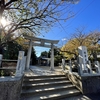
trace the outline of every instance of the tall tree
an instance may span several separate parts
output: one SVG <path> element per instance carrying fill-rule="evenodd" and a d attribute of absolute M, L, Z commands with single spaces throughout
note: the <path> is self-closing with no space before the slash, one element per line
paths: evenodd
<path fill-rule="evenodd" d="M 70 8 L 70 4 L 68 3 L 70 0 L 65 0 L 68 2 L 65 2 L 62 0 L 0 0 L 0 20 L 4 19 L 6 19 L 6 23 L 8 20 L 8 24 L 7 22 L 6 25 L 0 21 L 0 44 L 4 44 L 3 43 L 8 41 L 14 39 L 22 34 L 35 35 L 39 35 L 45 29 L 50 29 L 46 27 L 51 27 L 53 24 L 59 20 L 67 20 L 73 16 L 73 14 L 71 10 L 68 8 Z M 15 37 L 13 38 L 12 37 L 14 33 Z"/>
<path fill-rule="evenodd" d="M 86 46 L 88 48 L 89 52 L 90 55 L 91 51 L 93 51 L 92 53 L 92 55 L 94 51 L 99 51 L 98 50 L 99 47 L 98 42 L 100 38 L 100 32 L 99 31 L 95 31 L 88 33 L 89 34 L 84 33 L 84 29 L 83 28 L 81 29 L 77 29 L 75 33 L 74 33 L 72 37 L 61 49 L 62 53 L 63 51 L 64 53 L 68 58 L 72 58 L 73 57 L 77 58 L 78 54 L 78 51 L 77 50 L 79 46 Z M 96 45 L 93 45 L 94 44 Z"/>
<path fill-rule="evenodd" d="M 5 45 L 3 58 L 6 59 L 18 59 L 18 54 L 21 49 L 22 51 L 22 46 L 15 41 L 10 41 L 12 42 L 7 42 L 7 44 Z"/>
<path fill-rule="evenodd" d="M 72 35 L 69 41 L 61 48 L 61 52 L 65 52 L 64 53 L 68 58 L 72 58 L 73 57 L 77 58 L 78 54 L 77 50 L 79 46 L 84 46 L 87 38 L 89 36 L 84 33 L 84 28 L 83 27 L 81 28 L 77 28 L 73 34 Z"/>
<path fill-rule="evenodd" d="M 41 55 L 39 56 L 43 57 L 47 57 L 48 59 L 48 52 L 46 51 L 41 52 Z"/>
<path fill-rule="evenodd" d="M 92 54 L 94 60 L 96 61 L 97 60 L 97 56 L 100 51 L 100 32 L 98 31 L 91 31 L 89 37 L 89 39 L 88 39 L 91 44 L 88 48 L 88 49 L 90 52 L 89 51 L 91 57 Z"/>

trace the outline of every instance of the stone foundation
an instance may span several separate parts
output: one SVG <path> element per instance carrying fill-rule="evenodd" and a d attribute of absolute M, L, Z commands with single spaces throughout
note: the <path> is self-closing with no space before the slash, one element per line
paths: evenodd
<path fill-rule="evenodd" d="M 66 75 L 73 84 L 84 94 L 91 93 L 96 93 L 100 92 L 100 76 L 86 76 L 82 77 L 84 76 L 80 76 L 76 73 L 73 73 L 67 72 Z"/>
<path fill-rule="evenodd" d="M 0 100 L 19 100 L 20 98 L 21 89 L 22 83 L 22 77 L 0 77 Z"/>

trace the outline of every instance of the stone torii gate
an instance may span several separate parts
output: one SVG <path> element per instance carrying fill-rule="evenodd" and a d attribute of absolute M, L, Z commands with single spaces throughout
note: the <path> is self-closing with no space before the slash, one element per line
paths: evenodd
<path fill-rule="evenodd" d="M 39 38 L 30 36 L 24 35 L 24 38 L 28 39 L 30 41 L 24 44 L 28 44 L 29 46 L 27 57 L 26 62 L 26 68 L 28 71 L 30 64 L 30 60 L 32 48 L 32 46 L 40 46 L 44 47 L 51 48 L 51 61 L 50 70 L 54 70 L 54 48 L 58 48 L 53 44 L 56 44 L 60 41 L 58 40 L 51 40 Z"/>

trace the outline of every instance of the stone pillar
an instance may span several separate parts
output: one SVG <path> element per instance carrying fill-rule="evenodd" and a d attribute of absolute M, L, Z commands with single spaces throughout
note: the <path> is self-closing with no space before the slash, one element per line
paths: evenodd
<path fill-rule="evenodd" d="M 93 74 L 93 72 L 91 66 L 91 62 L 89 61 L 87 62 L 87 66 L 89 69 L 89 73 L 92 74 Z"/>
<path fill-rule="evenodd" d="M 26 70 L 28 70 L 30 65 L 31 54 L 32 48 L 32 40 L 30 40 L 29 47 L 26 60 Z"/>
<path fill-rule="evenodd" d="M 62 59 L 62 69 L 65 70 L 65 59 Z"/>
<path fill-rule="evenodd" d="M 51 61 L 50 70 L 54 71 L 54 52 L 53 43 L 51 43 Z"/>
<path fill-rule="evenodd" d="M 1 63 L 2 65 L 2 59 L 3 55 L 1 53 L 0 56 L 0 67 L 2 67 Z"/>
<path fill-rule="evenodd" d="M 18 60 L 17 62 L 16 73 L 15 75 L 16 77 L 24 75 L 23 74 L 24 68 L 22 67 L 25 67 L 25 63 L 24 59 L 25 61 L 24 56 L 24 51 L 19 51 Z"/>
<path fill-rule="evenodd" d="M 100 74 L 100 65 L 98 61 L 93 62 L 95 63 L 96 72 Z"/>
<path fill-rule="evenodd" d="M 23 63 L 22 72 L 26 71 L 25 70 L 26 58 L 26 56 L 24 56 L 22 62 Z"/>
<path fill-rule="evenodd" d="M 70 58 L 69 62 L 70 72 L 72 72 L 72 63 Z"/>
<path fill-rule="evenodd" d="M 81 75 L 89 73 L 88 72 L 87 63 L 88 59 L 87 48 L 84 46 L 80 46 L 79 48 L 78 46 L 79 58 L 79 63 L 81 68 L 80 69 L 80 73 Z"/>

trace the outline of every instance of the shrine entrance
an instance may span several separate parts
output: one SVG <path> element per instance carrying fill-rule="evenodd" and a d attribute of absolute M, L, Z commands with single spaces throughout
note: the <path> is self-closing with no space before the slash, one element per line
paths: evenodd
<path fill-rule="evenodd" d="M 30 64 L 30 60 L 31 56 L 32 46 L 39 46 L 44 47 L 51 48 L 51 53 L 50 66 L 50 70 L 54 70 L 54 48 L 58 48 L 53 44 L 56 44 L 60 41 L 58 40 L 51 40 L 39 38 L 30 36 L 24 35 L 24 38 L 29 40 L 29 42 L 24 43 L 28 45 L 29 45 L 28 54 L 27 53 L 26 64 L 26 68 L 28 71 Z"/>

